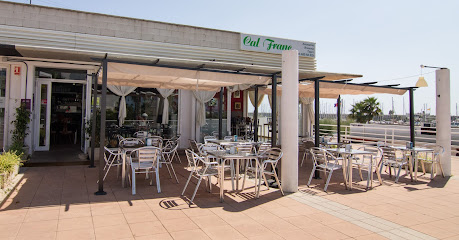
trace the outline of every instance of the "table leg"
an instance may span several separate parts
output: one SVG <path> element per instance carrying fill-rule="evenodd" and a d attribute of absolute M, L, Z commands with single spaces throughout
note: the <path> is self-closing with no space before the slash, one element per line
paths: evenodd
<path fill-rule="evenodd" d="M 352 190 L 352 164 L 350 155 L 349 154 L 347 158 L 348 162 L 348 166 L 347 166 L 349 174 L 348 173 L 349 189 Z"/>
<path fill-rule="evenodd" d="M 416 183 L 417 181 L 418 165 L 418 161 L 417 152 L 414 152 L 414 156 L 413 158 L 415 162 L 414 163 L 414 179 Z"/>
<path fill-rule="evenodd" d="M 346 162 L 347 160 L 344 156 L 343 158 L 342 165 L 343 165 L 342 167 L 343 171 L 343 175 L 344 179 L 345 189 L 348 189 L 348 183 L 347 174 L 348 176 L 347 171 L 347 164 Z"/>
<path fill-rule="evenodd" d="M 126 152 L 123 151 L 122 158 L 122 187 L 125 188 L 126 186 Z"/>
<path fill-rule="evenodd" d="M 261 172 L 261 167 L 259 162 L 258 161 L 257 159 L 256 164 L 256 171 L 259 175 L 258 190 L 257 188 L 256 198 L 259 198 L 259 194 L 261 187 L 261 181 L 263 174 Z"/>
<path fill-rule="evenodd" d="M 255 192 L 255 196 L 257 196 L 257 189 L 258 183 L 257 185 L 258 173 L 258 159 L 255 159 L 256 164 L 255 179 L 255 187 L 254 185 Z"/>
<path fill-rule="evenodd" d="M 412 152 L 411 154 L 411 158 L 408 162 L 409 164 L 409 168 L 411 181 L 413 181 L 413 166 L 414 156 Z M 406 153 L 405 156 L 406 158 Z"/>
<path fill-rule="evenodd" d="M 221 159 L 220 176 L 220 201 L 223 202 L 224 200 L 223 193 L 224 195 L 224 173 L 225 159 Z"/>
<path fill-rule="evenodd" d="M 239 189 L 239 159 L 235 159 L 236 161 L 236 175 L 235 173 L 236 177 L 236 191 L 240 190 Z"/>

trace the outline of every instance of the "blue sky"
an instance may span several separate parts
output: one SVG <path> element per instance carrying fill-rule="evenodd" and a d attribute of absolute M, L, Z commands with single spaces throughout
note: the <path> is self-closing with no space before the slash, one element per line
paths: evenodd
<path fill-rule="evenodd" d="M 359 82 L 379 81 L 383 84 L 399 83 L 403 86 L 414 86 L 421 71 L 420 64 L 451 68 L 451 114 L 456 116 L 456 105 L 459 101 L 459 97 L 455 92 L 459 87 L 457 69 L 459 69 L 459 31 L 457 27 L 459 20 L 459 1 L 394 0 L 378 1 L 359 0 L 309 1 L 274 1 L 270 0 L 260 1 L 242 1 L 238 0 L 228 1 L 163 1 L 133 0 L 129 1 L 109 0 L 87 1 L 31 0 L 35 4 L 159 21 L 262 35 L 316 42 L 317 70 L 324 71 L 362 74 L 364 78 L 354 81 Z M 425 103 L 435 115 L 435 74 L 432 69 L 424 69 L 425 77 L 430 87 L 415 90 L 415 111 L 420 112 Z M 396 114 L 401 114 L 403 110 L 403 96 L 375 95 L 383 104 L 385 114 L 391 109 L 393 97 Z M 344 96 L 347 111 L 352 103 L 366 97 Z M 408 97 L 406 93 L 405 100 L 405 108 L 408 112 Z M 15 2 L 29 3 L 27 0 L 19 0 Z M 323 100 L 331 105 L 333 101 Z"/>

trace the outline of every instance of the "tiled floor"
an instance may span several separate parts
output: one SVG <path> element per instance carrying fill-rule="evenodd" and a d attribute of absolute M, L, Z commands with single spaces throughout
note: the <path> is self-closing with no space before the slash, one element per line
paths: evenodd
<path fill-rule="evenodd" d="M 254 199 L 253 181 L 249 181 L 249 189 L 242 192 L 226 192 L 224 204 L 219 202 L 218 186 L 214 185 L 212 193 L 207 193 L 203 182 L 193 205 L 189 206 L 186 197 L 179 197 L 188 175 L 184 165 L 175 164 L 180 183 L 175 183 L 168 175 L 166 169 L 161 169 L 161 187 L 163 192 L 158 194 L 155 186 L 150 186 L 144 175 L 137 178 L 137 195 L 132 196 L 129 188 L 123 188 L 116 176 L 116 169 L 112 169 L 104 185 L 106 196 L 96 196 L 98 169 L 91 169 L 86 166 L 44 167 L 28 168 L 18 187 L 1 207 L 0 216 L 0 239 L 264 239 L 459 239 L 459 181 L 456 177 L 444 178 L 438 177 L 431 181 L 423 175 L 417 183 L 413 183 L 405 175 L 397 185 L 393 179 L 383 173 L 384 183 L 381 187 L 375 180 L 373 190 L 364 191 L 365 182 L 358 182 L 358 174 L 354 173 L 355 188 L 351 191 L 345 190 L 340 172 L 334 174 L 328 193 L 322 192 L 323 180 L 314 180 L 311 189 L 305 186 L 311 167 L 310 162 L 299 169 L 300 192 L 282 197 L 277 189 L 263 190 L 260 199 Z M 453 158 L 453 174 L 459 172 L 459 159 Z M 185 195 L 190 198 L 196 184 L 191 184 Z M 230 189 L 230 181 L 226 181 L 224 189 Z"/>

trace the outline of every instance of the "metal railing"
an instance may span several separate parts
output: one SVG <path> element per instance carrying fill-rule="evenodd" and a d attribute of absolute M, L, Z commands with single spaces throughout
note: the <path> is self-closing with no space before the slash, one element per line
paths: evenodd
<path fill-rule="evenodd" d="M 403 125 L 388 125 L 366 124 L 354 124 L 354 123 L 349 126 L 341 126 L 341 136 L 342 140 L 347 140 L 356 143 L 369 143 L 382 142 L 393 145 L 405 145 L 406 141 L 410 141 L 410 131 L 409 126 Z M 436 142 L 436 127 L 427 127 L 415 126 L 415 140 L 417 146 L 423 146 L 427 144 Z M 459 157 L 459 128 L 451 128 L 451 154 Z M 320 124 L 320 135 L 336 135 L 338 126 L 329 124 Z"/>

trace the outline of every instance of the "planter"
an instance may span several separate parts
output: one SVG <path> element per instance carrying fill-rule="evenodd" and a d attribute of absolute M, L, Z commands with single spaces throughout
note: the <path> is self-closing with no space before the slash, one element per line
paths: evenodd
<path fill-rule="evenodd" d="M 24 146 L 23 148 L 22 146 L 23 151 L 23 155 L 21 156 L 21 160 L 27 160 L 29 156 L 29 148 L 28 146 Z"/>
<path fill-rule="evenodd" d="M 19 166 L 17 165 L 15 165 L 13 172 L 9 173 L 4 173 L 0 174 L 0 187 L 1 189 L 5 189 L 8 184 L 16 177 L 19 172 Z"/>
<path fill-rule="evenodd" d="M 95 148 L 94 151 L 94 161 L 98 161 L 99 159 L 99 154 L 100 148 Z M 88 151 L 88 153 L 89 159 L 93 160 L 91 158 L 91 150 L 93 149 L 89 148 Z"/>

